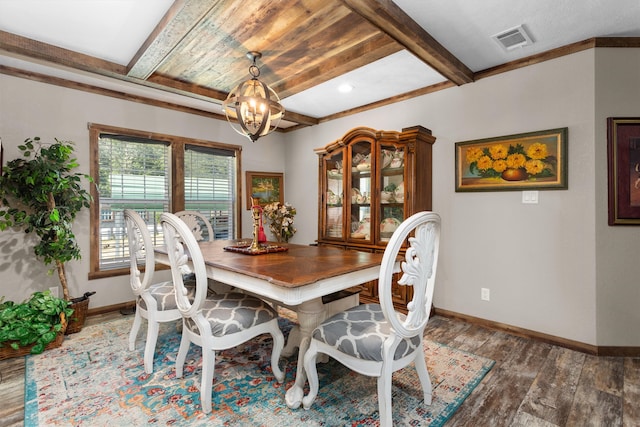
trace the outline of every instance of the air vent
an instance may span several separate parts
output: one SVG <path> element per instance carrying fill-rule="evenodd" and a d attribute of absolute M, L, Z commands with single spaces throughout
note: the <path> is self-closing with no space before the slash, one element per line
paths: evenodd
<path fill-rule="evenodd" d="M 518 26 L 513 28 L 512 28 L 495 35 L 493 37 L 504 49 L 508 50 L 512 50 L 516 48 L 531 45 L 533 42 L 530 36 L 528 35 L 523 26 Z"/>

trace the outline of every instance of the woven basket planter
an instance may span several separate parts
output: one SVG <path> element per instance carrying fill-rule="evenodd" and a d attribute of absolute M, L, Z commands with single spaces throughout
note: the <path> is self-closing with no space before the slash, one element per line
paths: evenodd
<path fill-rule="evenodd" d="M 75 333 L 80 332 L 84 326 L 88 310 L 89 302 L 89 298 L 87 297 L 77 302 L 72 302 L 70 306 L 74 311 L 71 315 L 67 326 L 65 334 L 67 335 Z"/>
<path fill-rule="evenodd" d="M 32 348 L 35 344 L 23 347 L 21 347 L 16 350 L 11 347 L 11 342 L 5 342 L 1 348 L 0 346 L 0 360 L 3 360 L 26 355 L 30 354 Z M 67 322 L 64 313 L 61 313 L 60 316 L 62 328 L 57 334 L 55 340 L 51 342 L 45 347 L 45 351 L 62 346 L 65 336 L 65 332 L 67 328 Z"/>

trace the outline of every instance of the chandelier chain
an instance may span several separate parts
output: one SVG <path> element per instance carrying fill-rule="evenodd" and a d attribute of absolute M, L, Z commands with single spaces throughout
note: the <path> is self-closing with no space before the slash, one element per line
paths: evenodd
<path fill-rule="evenodd" d="M 255 58 L 254 60 L 254 64 L 250 66 L 249 70 L 249 74 L 251 75 L 253 79 L 257 79 L 260 75 L 260 71 L 259 67 L 255 64 Z"/>

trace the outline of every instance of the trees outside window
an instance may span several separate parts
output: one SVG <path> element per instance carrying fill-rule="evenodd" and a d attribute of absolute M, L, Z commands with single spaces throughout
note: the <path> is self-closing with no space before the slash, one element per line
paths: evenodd
<path fill-rule="evenodd" d="M 123 213 L 124 209 L 133 209 L 143 217 L 156 245 L 163 244 L 162 230 L 159 223 L 159 217 L 162 212 L 176 212 L 182 210 L 194 210 L 202 213 L 211 222 L 216 239 L 236 239 L 240 234 L 240 187 L 238 178 L 240 166 L 240 147 L 212 142 L 92 124 L 90 128 L 92 174 L 97 188 L 91 215 L 91 262 L 90 277 L 95 278 L 128 273 L 129 254 Z"/>

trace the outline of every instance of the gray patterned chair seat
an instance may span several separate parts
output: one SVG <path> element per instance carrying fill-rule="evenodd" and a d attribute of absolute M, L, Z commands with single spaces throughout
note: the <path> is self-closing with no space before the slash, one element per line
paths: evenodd
<path fill-rule="evenodd" d="M 204 302 L 201 313 L 205 319 L 207 319 L 211 327 L 212 335 L 216 337 L 220 337 L 246 330 L 254 326 L 271 321 L 278 316 L 275 310 L 269 305 L 260 299 L 246 294 L 235 292 L 210 295 Z M 199 332 L 195 321 L 191 318 L 185 318 L 186 327 L 195 333 Z"/>
<path fill-rule="evenodd" d="M 422 387 L 424 403 L 428 406 L 432 401 L 432 386 L 425 358 L 422 340 L 431 310 L 439 248 L 441 219 L 438 214 L 428 211 L 413 214 L 404 220 L 394 232 L 385 248 L 378 279 L 378 293 L 380 304 L 368 304 L 352 308 L 332 316 L 323 322 L 312 332 L 309 346 L 304 356 L 304 365 L 309 385 L 309 392 L 302 400 L 303 407 L 308 410 L 316 398 L 319 387 L 316 361 L 319 354 L 328 355 L 359 374 L 377 378 L 378 406 L 381 427 L 390 427 L 394 425 L 392 406 L 392 373 L 413 364 Z M 395 309 L 392 288 L 397 273 L 397 285 L 413 287 L 412 299 L 404 306 L 406 316 Z"/>
<path fill-rule="evenodd" d="M 157 303 L 157 310 L 164 311 L 177 309 L 173 282 L 170 281 L 149 285 L 148 292 Z M 193 299 L 195 292 L 195 282 L 190 285 L 185 285 L 186 288 L 187 286 L 189 298 Z M 140 308 L 147 310 L 146 301 L 140 296 L 138 296 L 137 303 Z"/>
<path fill-rule="evenodd" d="M 342 353 L 365 360 L 382 361 L 383 357 L 382 350 L 382 344 L 389 335 L 391 330 L 391 325 L 386 321 L 380 304 L 365 304 L 354 307 L 330 317 L 314 330 L 312 334 L 313 339 L 323 342 L 337 349 Z M 411 353 L 421 345 L 419 336 L 415 336 L 408 339 L 403 339 L 398 346 L 393 359 L 397 360 Z"/>

